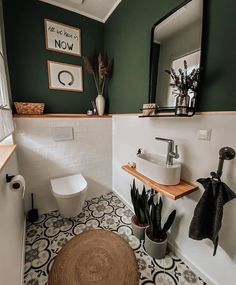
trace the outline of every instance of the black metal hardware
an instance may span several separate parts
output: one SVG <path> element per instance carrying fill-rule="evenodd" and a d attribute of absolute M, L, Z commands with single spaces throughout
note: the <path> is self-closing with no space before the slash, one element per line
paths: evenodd
<path fill-rule="evenodd" d="M 211 172 L 210 174 L 212 177 L 212 179 L 216 179 L 220 181 L 221 181 L 221 178 L 223 171 L 224 160 L 232 160 L 235 156 L 235 150 L 233 148 L 229 147 L 222 147 L 219 152 L 219 160 L 217 172 Z"/>
<path fill-rule="evenodd" d="M 38 213 L 38 209 L 34 208 L 34 200 L 33 193 L 31 193 L 31 197 L 32 209 L 28 211 L 27 218 L 29 222 L 33 223 L 38 220 L 39 215 Z"/>
<path fill-rule="evenodd" d="M 142 148 L 138 148 L 137 154 L 135 155 L 140 155 L 142 152 Z"/>
<path fill-rule="evenodd" d="M 176 115 L 175 112 L 175 108 L 171 107 L 159 107 L 157 108 L 140 108 L 140 111 L 147 110 L 155 110 L 155 114 L 153 115 L 144 115 L 144 114 L 139 116 L 140 118 L 153 117 L 191 117 L 195 115 L 195 108 L 188 107 L 188 115 L 183 116 L 181 115 Z"/>
<path fill-rule="evenodd" d="M 10 181 L 16 176 L 14 175 L 10 175 L 6 174 L 6 182 L 8 183 L 12 182 Z"/>

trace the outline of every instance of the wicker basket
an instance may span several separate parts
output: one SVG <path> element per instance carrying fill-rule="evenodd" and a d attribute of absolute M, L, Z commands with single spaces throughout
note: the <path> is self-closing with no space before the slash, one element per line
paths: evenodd
<path fill-rule="evenodd" d="M 38 115 L 43 114 L 44 108 L 45 103 L 37 103 L 19 102 L 14 102 L 14 103 L 16 110 L 17 114 L 22 115 Z"/>

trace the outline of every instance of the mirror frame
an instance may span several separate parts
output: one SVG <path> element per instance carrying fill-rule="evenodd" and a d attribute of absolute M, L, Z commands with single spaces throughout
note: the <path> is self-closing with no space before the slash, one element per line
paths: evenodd
<path fill-rule="evenodd" d="M 166 14 L 166 15 L 159 20 L 152 26 L 151 35 L 150 55 L 149 64 L 149 89 L 148 102 L 151 103 L 156 103 L 156 86 L 153 86 L 154 72 L 155 67 L 153 59 L 154 53 L 153 54 L 153 49 L 154 31 L 157 25 L 158 25 L 174 13 L 183 7 L 187 4 L 193 0 L 185 0 L 179 5 Z M 201 49 L 200 64 L 199 66 L 201 71 L 200 72 L 200 77 L 199 90 L 196 96 L 196 105 L 192 112 L 189 116 L 193 116 L 198 108 L 198 100 L 201 92 L 202 86 L 202 81 L 206 54 L 207 26 L 207 10 L 208 5 L 207 0 L 202 0 L 203 2 L 202 28 L 201 43 Z M 171 113 L 175 112 L 175 107 L 165 107 L 161 106 L 156 110 L 157 116 L 160 116 L 159 113 L 167 113 Z M 175 116 L 175 114 L 169 115 L 170 116 Z"/>

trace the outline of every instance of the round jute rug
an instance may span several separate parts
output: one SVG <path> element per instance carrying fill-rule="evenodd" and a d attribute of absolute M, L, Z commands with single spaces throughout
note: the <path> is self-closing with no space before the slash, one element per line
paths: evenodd
<path fill-rule="evenodd" d="M 107 230 L 90 230 L 82 233 L 72 239 L 64 246 L 55 259 L 49 274 L 49 281 L 48 285 L 138 285 L 139 279 L 138 265 L 133 250 L 125 240 L 118 235 Z"/>

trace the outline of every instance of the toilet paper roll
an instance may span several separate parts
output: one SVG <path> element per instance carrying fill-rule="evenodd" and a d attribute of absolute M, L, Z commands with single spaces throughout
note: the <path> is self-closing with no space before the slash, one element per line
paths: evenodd
<path fill-rule="evenodd" d="M 22 191 L 22 195 L 24 198 L 25 186 L 25 180 L 23 176 L 21 175 L 17 175 L 13 177 L 9 184 L 9 187 L 11 191 L 18 191 L 16 192 Z"/>

